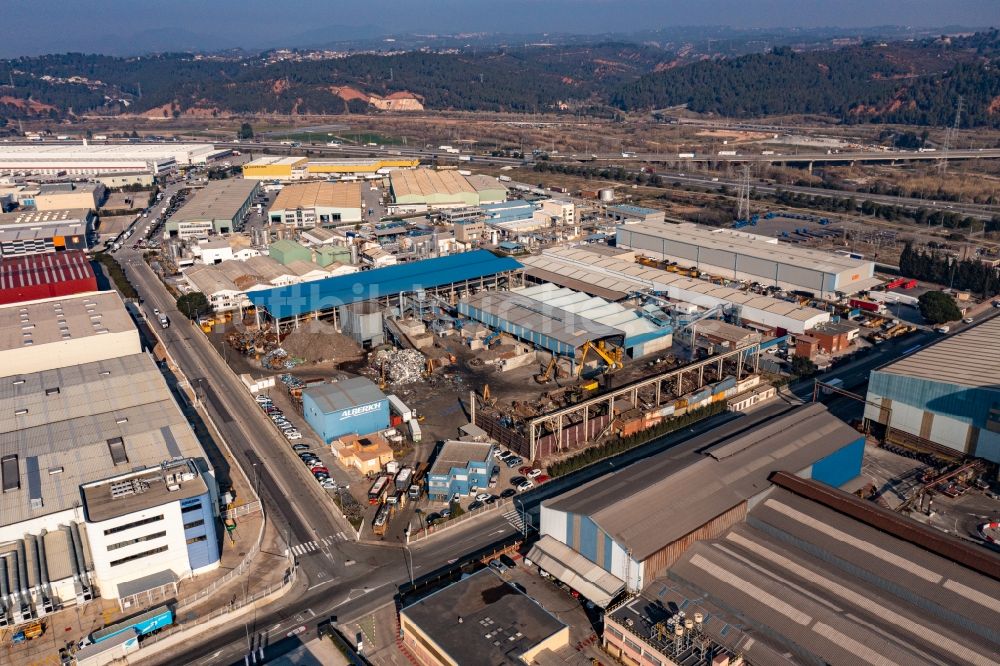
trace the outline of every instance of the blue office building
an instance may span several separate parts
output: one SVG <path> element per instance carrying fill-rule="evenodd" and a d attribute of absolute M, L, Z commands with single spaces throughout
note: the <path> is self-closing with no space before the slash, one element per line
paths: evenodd
<path fill-rule="evenodd" d="M 306 388 L 302 393 L 304 417 L 312 429 L 327 443 L 347 434 L 368 434 L 389 428 L 390 415 L 388 399 L 374 383 L 362 376 Z"/>
<path fill-rule="evenodd" d="M 433 501 L 446 501 L 455 494 L 466 496 L 478 491 L 488 488 L 490 478 L 496 468 L 496 460 L 494 456 L 494 445 L 489 443 L 458 441 L 446 441 L 442 445 L 427 476 L 427 487 L 428 497 Z"/>

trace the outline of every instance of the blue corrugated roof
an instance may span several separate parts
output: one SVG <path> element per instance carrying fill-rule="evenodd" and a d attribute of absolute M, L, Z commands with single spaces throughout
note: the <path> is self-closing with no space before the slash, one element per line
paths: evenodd
<path fill-rule="evenodd" d="M 247 297 L 255 307 L 266 309 L 274 318 L 282 319 L 352 303 L 422 289 L 427 289 L 522 268 L 520 263 L 508 257 L 498 257 L 486 250 L 475 251 L 408 263 L 342 276 L 265 290 L 248 292 Z"/>

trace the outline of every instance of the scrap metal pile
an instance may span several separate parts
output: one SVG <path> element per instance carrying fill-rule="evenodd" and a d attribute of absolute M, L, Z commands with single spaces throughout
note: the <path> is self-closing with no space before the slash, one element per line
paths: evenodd
<path fill-rule="evenodd" d="M 278 346 L 263 356 L 261 360 L 262 367 L 266 369 L 273 370 L 291 369 L 303 362 L 303 359 L 290 357 L 286 350 Z"/>
<path fill-rule="evenodd" d="M 406 384 L 418 381 L 422 378 L 426 367 L 426 360 L 424 354 L 416 350 L 381 349 L 368 355 L 368 361 L 370 366 L 380 378 L 391 384 Z"/>
<path fill-rule="evenodd" d="M 265 352 L 273 348 L 278 343 L 274 334 L 270 329 L 241 329 L 234 326 L 226 335 L 226 342 L 230 347 L 244 355 L 250 355 L 256 352 Z"/>

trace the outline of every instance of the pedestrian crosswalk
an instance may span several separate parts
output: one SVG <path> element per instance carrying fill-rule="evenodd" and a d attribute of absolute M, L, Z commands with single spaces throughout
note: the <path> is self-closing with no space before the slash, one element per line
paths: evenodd
<path fill-rule="evenodd" d="M 514 506 L 509 506 L 502 515 L 508 522 L 520 532 L 524 532 L 524 522 L 521 515 Z"/>
<path fill-rule="evenodd" d="M 292 554 L 298 557 L 319 551 L 323 548 L 338 542 L 348 540 L 346 533 L 342 531 L 336 534 L 307 542 L 293 545 L 290 550 Z M 288 548 L 284 553 L 288 555 Z"/>

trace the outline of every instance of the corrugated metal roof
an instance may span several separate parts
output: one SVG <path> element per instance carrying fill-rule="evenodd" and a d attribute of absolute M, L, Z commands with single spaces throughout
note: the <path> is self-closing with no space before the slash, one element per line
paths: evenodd
<path fill-rule="evenodd" d="M 108 333 L 119 333 L 135 329 L 134 324 L 117 292 L 87 292 L 26 303 L 13 303 L 0 306 L 0 350 L 22 350 L 29 339 L 31 345 L 41 345 L 71 339 L 80 339 Z M 0 377 L 6 374 L 6 368 L 0 367 Z"/>
<path fill-rule="evenodd" d="M 569 586 L 603 609 L 626 587 L 623 581 L 551 536 L 545 535 L 531 547 L 528 557 L 532 563 Z"/>
<path fill-rule="evenodd" d="M 428 289 L 520 269 L 522 264 L 508 257 L 500 258 L 484 249 L 408 263 L 290 286 L 252 292 L 247 296 L 255 306 L 266 309 L 273 317 L 282 319 L 348 304 L 421 289 Z"/>
<path fill-rule="evenodd" d="M 53 285 L 63 282 L 89 279 L 94 281 L 95 275 L 88 258 L 81 250 L 12 257 L 0 258 L 0 292 L 44 285 Z"/>
<path fill-rule="evenodd" d="M 718 433 L 710 433 L 572 490 L 543 503 L 555 510 L 588 516 L 636 558 L 641 560 L 767 488 L 769 473 L 784 469 L 799 471 L 859 438 L 858 432 L 827 412 L 822 404 L 812 403 L 773 420 L 767 426 L 722 440 L 708 455 L 701 453 L 707 445 L 718 441 Z M 739 423 L 721 430 L 737 429 Z"/>
<path fill-rule="evenodd" d="M 700 294 L 723 301 L 736 303 L 772 314 L 784 316 L 804 322 L 829 314 L 815 308 L 805 307 L 783 300 L 745 292 L 698 279 L 685 277 L 668 271 L 644 266 L 635 262 L 596 252 L 585 246 L 572 248 L 554 248 L 545 250 L 540 257 L 524 257 L 525 265 L 542 267 L 548 271 L 590 282 L 604 278 L 619 281 L 610 288 L 631 292 L 646 289 L 662 290 L 668 288 L 680 290 L 679 299 L 684 300 L 684 292 Z"/>
<path fill-rule="evenodd" d="M 472 308 L 540 336 L 546 336 L 575 349 L 581 347 L 584 343 L 613 337 L 621 338 L 625 335 L 622 330 L 602 324 L 577 314 L 554 307 L 515 292 L 481 292 L 459 302 L 459 312 L 473 317 Z M 483 321 L 488 325 L 493 325 L 488 321 Z"/>
<path fill-rule="evenodd" d="M 852 269 L 860 269 L 871 262 L 828 252 L 762 240 L 750 234 L 743 234 L 730 230 L 710 228 L 688 223 L 682 224 L 650 224 L 640 223 L 618 227 L 626 231 L 674 241 L 696 245 L 701 247 L 738 253 L 746 256 L 798 266 L 835 274 Z"/>
<path fill-rule="evenodd" d="M 191 198 L 178 210 L 171 217 L 168 222 L 181 222 L 205 220 L 232 220 L 237 214 L 239 210 L 249 199 L 259 184 L 257 180 L 233 179 L 211 181 L 202 189 L 195 192 Z"/>
<path fill-rule="evenodd" d="M 1000 316 L 991 318 L 960 332 L 945 338 L 896 362 L 880 368 L 878 372 L 909 376 L 936 382 L 953 384 L 961 386 L 998 388 L 1000 382 Z"/>
<path fill-rule="evenodd" d="M 717 540 L 695 543 L 668 572 L 671 580 L 692 586 L 707 602 L 722 608 L 739 609 L 739 622 L 767 640 L 829 663 L 892 663 L 899 664 L 950 663 L 992 664 L 1000 648 L 1000 583 L 821 504 L 776 487 L 748 513 L 747 523 L 736 526 Z M 847 495 L 833 489 L 822 488 L 824 494 Z M 820 487 L 818 483 L 800 480 L 809 487 Z"/>
<path fill-rule="evenodd" d="M 278 194 L 270 209 L 271 212 L 276 211 L 303 209 L 310 209 L 320 207 L 356 208 L 360 209 L 362 205 L 361 184 L 357 182 L 338 182 L 316 181 L 307 183 L 286 185 Z"/>
<path fill-rule="evenodd" d="M 372 381 L 363 377 L 353 377 L 348 379 L 319 385 L 303 389 L 303 395 L 308 395 L 325 414 L 329 414 L 353 407 L 365 405 L 387 399 L 386 397 Z"/>
<path fill-rule="evenodd" d="M 628 347 L 636 337 L 642 336 L 647 338 L 654 333 L 667 334 L 670 330 L 659 328 L 652 322 L 644 318 L 636 311 L 596 296 L 592 296 L 550 283 L 544 283 L 518 290 L 514 292 L 531 298 L 543 304 L 570 312 L 603 325 L 618 329 L 625 335 L 625 343 Z"/>
<path fill-rule="evenodd" d="M 156 465 L 175 456 L 204 458 L 205 454 L 186 419 L 178 408 L 157 366 L 147 354 L 135 354 L 113 359 L 19 376 L 16 384 L 11 377 L 0 380 L 0 456 L 17 455 L 22 476 L 21 490 L 0 494 L 0 524 L 6 525 L 70 508 L 81 501 L 80 485 L 129 471 L 135 467 Z M 33 507 L 30 501 L 25 459 L 35 457 L 40 473 L 41 506 Z M 114 465 L 107 440 L 122 437 L 128 458 L 127 466 Z"/>

